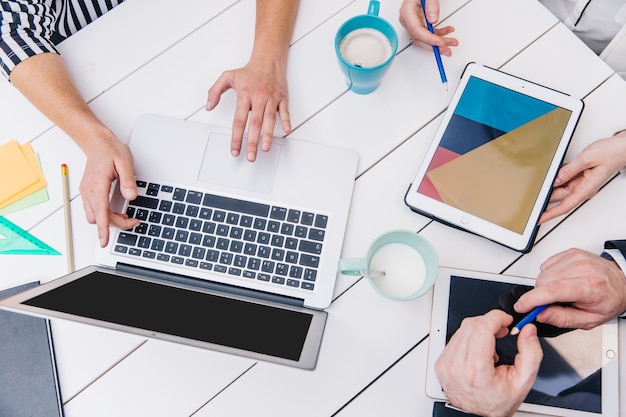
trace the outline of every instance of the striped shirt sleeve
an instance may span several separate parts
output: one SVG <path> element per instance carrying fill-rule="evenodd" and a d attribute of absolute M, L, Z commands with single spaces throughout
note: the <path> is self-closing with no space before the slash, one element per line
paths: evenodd
<path fill-rule="evenodd" d="M 0 71 L 7 79 L 14 67 L 27 58 L 45 52 L 58 52 L 55 45 L 95 20 L 124 1 L 122 0 L 0 0 Z"/>
<path fill-rule="evenodd" d="M 51 40 L 52 32 L 55 22 L 54 11 L 52 7 L 55 0 L 26 1 L 22 0 L 0 0 L 0 70 L 7 79 L 14 67 L 27 58 L 45 52 L 57 52 Z"/>

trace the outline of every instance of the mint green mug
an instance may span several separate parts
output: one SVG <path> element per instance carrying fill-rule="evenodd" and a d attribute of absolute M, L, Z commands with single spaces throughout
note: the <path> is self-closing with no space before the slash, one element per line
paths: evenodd
<path fill-rule="evenodd" d="M 339 65 L 346 79 L 346 83 L 351 91 L 360 94 L 369 94 L 378 88 L 383 77 L 389 69 L 395 57 L 398 46 L 398 38 L 394 27 L 386 20 L 378 16 L 380 3 L 376 0 L 370 0 L 367 14 L 354 16 L 342 24 L 335 35 L 335 50 Z"/>
<path fill-rule="evenodd" d="M 367 277 L 378 292 L 394 300 L 409 300 L 417 298 L 428 292 L 432 287 L 436 279 L 438 271 L 438 258 L 434 249 L 426 239 L 414 232 L 406 230 L 394 230 L 381 235 L 370 245 L 365 258 L 348 258 L 340 259 L 338 267 L 340 273 L 346 275 Z"/>

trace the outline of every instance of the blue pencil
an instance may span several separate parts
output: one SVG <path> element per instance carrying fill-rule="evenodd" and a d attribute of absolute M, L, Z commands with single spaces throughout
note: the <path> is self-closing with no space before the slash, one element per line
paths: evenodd
<path fill-rule="evenodd" d="M 442 83 L 447 91 L 447 79 L 441 58 L 440 51 L 437 45 L 432 46 L 435 57 L 440 75 Z M 428 20 L 426 16 L 426 11 L 425 0 L 421 0 L 422 7 L 426 24 L 429 31 L 434 34 L 434 29 L 432 25 Z"/>
<path fill-rule="evenodd" d="M 520 331 L 525 325 L 534 321 L 537 316 L 549 306 L 547 305 L 543 305 L 535 308 L 527 315 L 517 324 L 511 329 L 510 334 L 513 335 L 517 335 Z"/>

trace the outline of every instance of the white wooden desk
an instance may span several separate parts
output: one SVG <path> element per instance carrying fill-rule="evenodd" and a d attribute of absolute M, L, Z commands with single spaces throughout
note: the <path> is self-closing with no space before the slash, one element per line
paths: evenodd
<path fill-rule="evenodd" d="M 454 24 L 461 45 L 444 62 L 451 90 L 442 89 L 432 53 L 409 46 L 408 38 L 397 21 L 400 0 L 387 0 L 381 3 L 381 15 L 394 24 L 400 37 L 400 53 L 378 91 L 364 97 L 347 91 L 334 55 L 333 36 L 342 21 L 367 10 L 367 0 L 302 0 L 290 51 L 288 72 L 293 138 L 322 142 L 355 149 L 360 158 L 343 256 L 360 256 L 377 235 L 392 228 L 406 228 L 421 233 L 436 247 L 441 265 L 536 277 L 539 264 L 552 254 L 572 246 L 598 252 L 604 240 L 626 237 L 623 175 L 616 178 L 595 197 L 568 217 L 556 219 L 541 227 L 538 241 L 532 252 L 524 256 L 486 240 L 430 221 L 405 208 L 402 197 L 445 109 L 464 66 L 474 60 L 584 98 L 586 107 L 568 154 L 569 159 L 589 143 L 625 127 L 626 83 L 535 1 L 453 0 L 442 2 L 442 24 Z M 432 400 L 423 393 L 431 306 L 430 294 L 412 302 L 392 302 L 378 295 L 365 280 L 339 276 L 316 370 L 305 371 L 57 320 L 52 324 L 66 416 L 348 416 L 430 416 Z M 136 117 L 150 112 L 230 126 L 236 97 L 229 91 L 211 114 L 203 111 L 207 90 L 222 71 L 245 64 L 253 41 L 254 0 L 178 0 L 175 7 L 163 0 L 129 0 L 62 44 L 61 49 L 82 93 L 102 120 L 126 141 Z M 78 187 L 85 159 L 75 144 L 26 102 L 8 82 L 0 82 L 0 143 L 14 138 L 34 144 L 49 183 L 50 201 L 11 215 L 10 219 L 59 250 L 65 249 L 59 164 L 70 165 L 76 268 L 92 264 L 97 231 L 85 221 Z M 65 257 L 1 256 L 0 289 L 35 280 L 47 281 L 65 274 Z M 626 357 L 621 349 L 621 381 L 626 381 Z"/>

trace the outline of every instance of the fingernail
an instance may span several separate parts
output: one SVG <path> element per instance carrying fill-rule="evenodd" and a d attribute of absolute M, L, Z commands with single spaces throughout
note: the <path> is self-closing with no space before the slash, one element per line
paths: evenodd
<path fill-rule="evenodd" d="M 122 193 L 125 199 L 130 200 L 134 198 L 134 196 L 131 190 L 124 189 Z"/>
<path fill-rule="evenodd" d="M 210 109 L 212 107 L 213 103 L 212 101 L 207 101 L 205 108 L 208 109 Z"/>
<path fill-rule="evenodd" d="M 239 156 L 239 151 L 234 149 L 232 150 L 231 151 L 232 156 L 236 157 Z"/>
<path fill-rule="evenodd" d="M 99 241 L 101 247 L 105 247 L 105 243 L 104 239 L 101 238 Z"/>
<path fill-rule="evenodd" d="M 253 161 L 255 160 L 255 154 L 251 152 L 247 154 L 247 159 L 252 162 Z"/>

